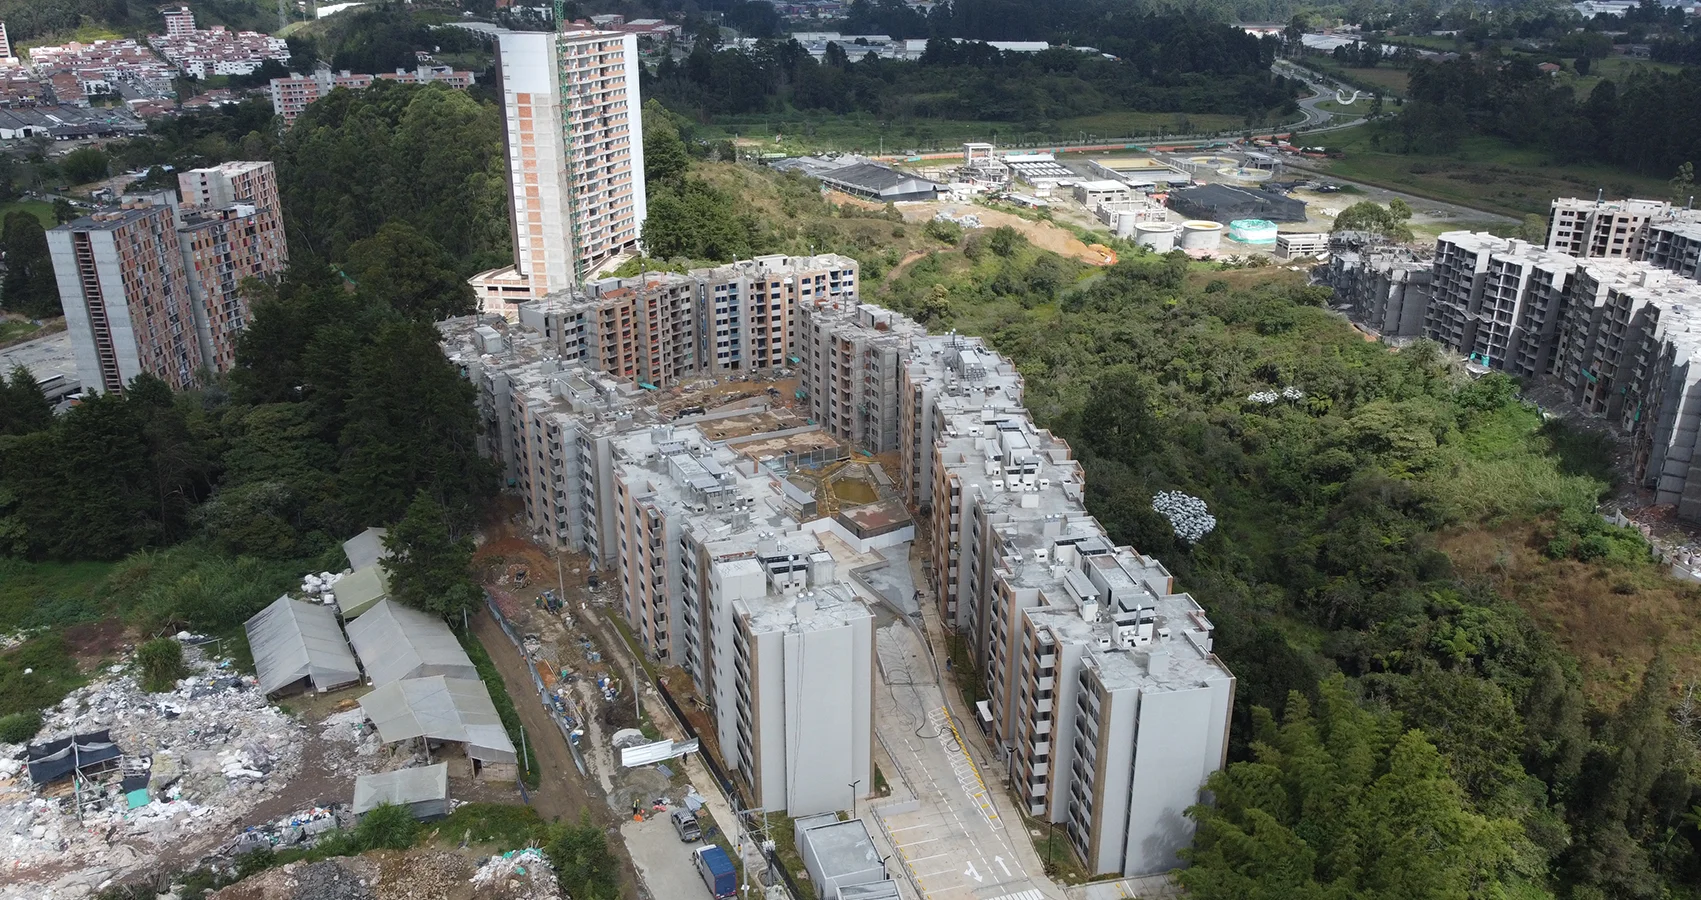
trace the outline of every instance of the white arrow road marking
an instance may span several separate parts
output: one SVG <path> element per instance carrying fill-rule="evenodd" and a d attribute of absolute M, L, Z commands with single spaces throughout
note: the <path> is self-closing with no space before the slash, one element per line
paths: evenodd
<path fill-rule="evenodd" d="M 1012 877 L 1012 873 L 1003 859 L 1002 856 L 995 856 L 995 862 L 1002 868 L 1005 873 L 1006 877 Z"/>
<path fill-rule="evenodd" d="M 971 860 L 963 873 L 966 876 L 972 877 L 977 882 L 982 882 L 984 878 L 976 869 Z"/>

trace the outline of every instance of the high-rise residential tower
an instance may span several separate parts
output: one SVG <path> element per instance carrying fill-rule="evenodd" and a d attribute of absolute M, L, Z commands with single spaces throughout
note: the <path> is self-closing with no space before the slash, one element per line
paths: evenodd
<path fill-rule="evenodd" d="M 143 372 L 157 376 L 176 390 L 190 385 L 203 361 L 188 280 L 178 242 L 174 212 L 170 206 L 130 203 L 121 209 L 99 212 L 50 230 L 47 236 L 79 375 L 86 390 L 118 391 Z"/>
<path fill-rule="evenodd" d="M 273 163 L 238 161 L 179 174 L 181 201 L 169 191 L 129 198 L 120 209 L 103 211 L 49 231 L 49 243 L 81 381 L 89 390 L 120 390 L 142 371 L 153 374 L 178 389 L 192 385 L 200 368 L 227 372 L 234 364 L 237 338 L 250 319 L 248 302 L 241 289 L 247 279 L 273 277 L 289 263 Z"/>
<path fill-rule="evenodd" d="M 500 36 L 497 61 L 503 96 L 510 211 L 515 265 L 481 273 L 471 278 L 482 311 L 515 319 L 517 304 L 573 288 L 609 261 L 638 248 L 646 210 L 636 35 L 569 28 L 560 32 L 509 32 Z"/>

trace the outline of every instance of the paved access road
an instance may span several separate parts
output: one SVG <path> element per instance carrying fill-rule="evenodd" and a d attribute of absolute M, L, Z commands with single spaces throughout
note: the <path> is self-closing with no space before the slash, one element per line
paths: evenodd
<path fill-rule="evenodd" d="M 914 799 L 911 803 L 897 797 L 877 808 L 878 819 L 923 900 L 1041 900 L 1043 875 L 1032 868 L 1032 848 L 1017 845 L 1028 840 L 1020 817 L 1006 809 L 1009 801 L 964 750 L 959 723 L 950 716 L 930 662 L 912 628 L 898 622 L 881 628 L 876 639 L 882 679 L 877 688 L 875 729 L 898 770 L 897 775 Z"/>
<path fill-rule="evenodd" d="M 620 828 L 623 839 L 651 896 L 660 900 L 694 900 L 708 898 L 709 893 L 693 865 L 691 854 L 702 842 L 682 843 L 665 815 L 655 814 L 640 822 L 627 820 Z"/>

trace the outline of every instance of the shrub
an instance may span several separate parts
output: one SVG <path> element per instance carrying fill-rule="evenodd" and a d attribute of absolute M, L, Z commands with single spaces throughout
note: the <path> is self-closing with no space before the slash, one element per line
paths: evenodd
<path fill-rule="evenodd" d="M 143 689 L 151 693 L 168 691 L 174 688 L 177 680 L 189 672 L 184 662 L 182 646 L 175 638 L 161 637 L 142 644 L 138 650 L 138 662 L 141 668 Z"/>
<path fill-rule="evenodd" d="M 43 721 L 39 711 L 24 711 L 0 717 L 0 743 L 21 744 L 28 742 L 40 731 Z"/>
<path fill-rule="evenodd" d="M 388 804 L 382 804 L 362 816 L 361 820 L 354 830 L 354 841 L 365 850 L 382 849 L 402 850 L 412 846 L 419 834 L 420 824 L 405 807 Z"/>

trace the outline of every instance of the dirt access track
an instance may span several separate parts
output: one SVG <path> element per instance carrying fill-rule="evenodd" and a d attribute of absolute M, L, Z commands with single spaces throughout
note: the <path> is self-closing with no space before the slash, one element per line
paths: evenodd
<path fill-rule="evenodd" d="M 974 214 L 980 220 L 982 228 L 1010 227 L 1022 234 L 1037 247 L 1080 260 L 1091 265 L 1113 265 L 1116 261 L 1116 255 L 1102 245 L 1088 245 L 1067 230 L 1049 222 L 1036 222 L 1013 214 L 968 203 L 945 203 L 934 201 L 921 201 L 896 204 L 908 223 L 925 223 L 932 220 L 939 210 L 949 210 L 952 215 Z"/>

